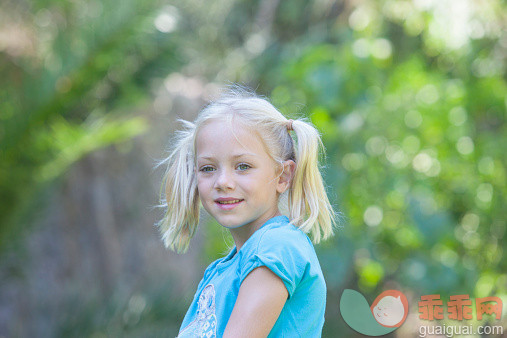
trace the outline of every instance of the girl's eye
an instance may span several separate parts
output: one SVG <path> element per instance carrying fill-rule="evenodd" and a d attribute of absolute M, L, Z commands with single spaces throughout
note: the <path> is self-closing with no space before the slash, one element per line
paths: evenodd
<path fill-rule="evenodd" d="M 241 163 L 243 164 L 239 164 L 238 167 L 239 169 L 244 171 L 245 170 L 249 169 L 251 167 L 247 164 Z"/>
<path fill-rule="evenodd" d="M 209 172 L 213 170 L 213 168 L 209 166 L 204 166 L 206 167 L 203 167 L 199 170 L 202 172 Z"/>

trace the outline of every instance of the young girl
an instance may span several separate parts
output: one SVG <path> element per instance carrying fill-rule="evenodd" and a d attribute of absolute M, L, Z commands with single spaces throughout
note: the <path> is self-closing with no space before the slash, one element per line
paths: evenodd
<path fill-rule="evenodd" d="M 318 167 L 318 150 L 322 144 L 317 130 L 304 120 L 288 120 L 266 100 L 242 89 L 235 89 L 204 108 L 194 123 L 184 122 L 186 129 L 177 133 L 173 151 L 165 161 L 168 166 L 164 179 L 165 197 L 161 200 L 168 210 L 159 224 L 165 246 L 180 252 L 186 251 L 198 225 L 200 202 L 209 214 L 230 231 L 236 244 L 227 256 L 213 262 L 206 270 L 180 328 L 179 337 L 321 337 L 326 301 L 326 285 L 309 234 L 315 243 L 332 235 L 335 215 L 327 197 Z M 279 209 L 280 195 L 288 193 L 288 216 L 282 215 Z"/>

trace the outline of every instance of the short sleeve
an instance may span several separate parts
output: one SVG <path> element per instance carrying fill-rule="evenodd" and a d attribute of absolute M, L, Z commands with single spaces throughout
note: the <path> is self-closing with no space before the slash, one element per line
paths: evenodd
<path fill-rule="evenodd" d="M 266 266 L 281 279 L 286 287 L 290 298 L 293 294 L 301 280 L 309 260 L 304 253 L 304 247 L 306 242 L 304 233 L 297 233 L 300 231 L 283 231 L 283 229 L 273 229 L 263 234 L 256 247 L 249 252 L 245 262 L 241 267 L 240 272 L 240 284 L 244 280 L 251 271 L 257 267 Z"/>

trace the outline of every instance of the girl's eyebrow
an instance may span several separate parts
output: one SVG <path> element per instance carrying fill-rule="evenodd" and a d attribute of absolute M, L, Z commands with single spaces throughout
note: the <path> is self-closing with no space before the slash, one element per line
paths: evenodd
<path fill-rule="evenodd" d="M 234 159 L 246 156 L 257 156 L 256 154 L 252 153 L 242 153 L 240 154 L 232 155 L 231 158 Z M 212 156 L 199 156 L 198 159 L 205 160 L 212 160 L 215 158 Z"/>

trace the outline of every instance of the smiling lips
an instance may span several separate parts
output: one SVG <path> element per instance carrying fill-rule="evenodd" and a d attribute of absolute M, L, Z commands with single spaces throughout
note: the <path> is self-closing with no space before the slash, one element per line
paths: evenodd
<path fill-rule="evenodd" d="M 215 202 L 220 209 L 225 210 L 230 210 L 237 206 L 238 205 L 243 201 L 243 199 L 231 198 L 220 198 L 216 200 L 215 201 Z"/>

